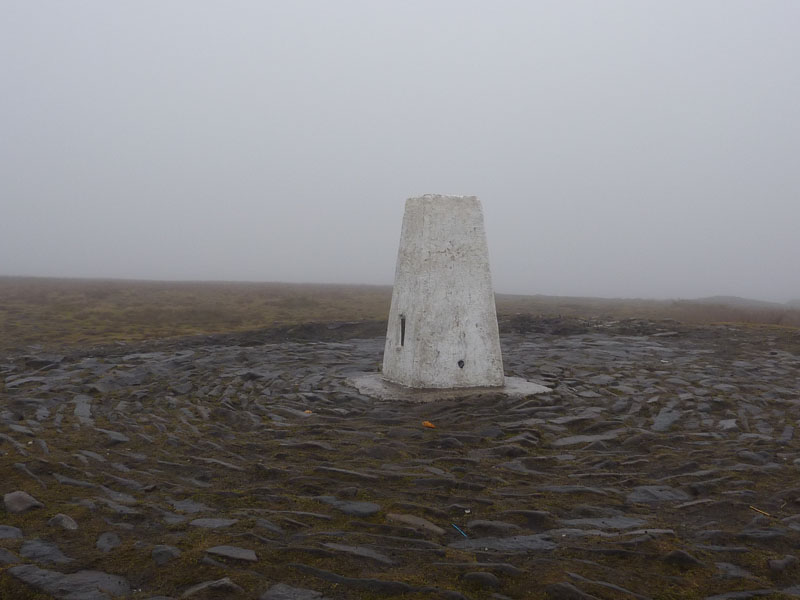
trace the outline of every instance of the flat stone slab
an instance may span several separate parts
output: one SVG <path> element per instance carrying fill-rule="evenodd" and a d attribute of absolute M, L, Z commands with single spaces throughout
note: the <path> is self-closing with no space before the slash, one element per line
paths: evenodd
<path fill-rule="evenodd" d="M 502 537 L 471 538 L 462 540 L 449 544 L 450 548 L 465 550 L 477 550 L 507 552 L 549 551 L 556 548 L 556 544 L 551 540 L 550 536 L 545 534 L 541 535 L 537 535 Z"/>
<path fill-rule="evenodd" d="M 681 490 L 667 486 L 661 485 L 650 485 L 646 486 L 637 486 L 627 497 L 627 501 L 631 503 L 643 503 L 648 504 L 675 501 L 684 501 L 689 499 L 689 495 Z"/>
<path fill-rule="evenodd" d="M 371 559 L 382 564 L 389 565 L 395 564 L 394 560 L 383 554 L 366 547 L 360 546 L 353 546 L 335 543 L 325 543 L 322 547 L 367 559 Z"/>
<path fill-rule="evenodd" d="M 72 562 L 73 559 L 63 554 L 59 548 L 53 543 L 37 539 L 33 539 L 24 542 L 20 549 L 20 556 L 34 560 L 43 563 L 65 563 Z"/>
<path fill-rule="evenodd" d="M 189 524 L 193 526 L 212 529 L 228 527 L 237 523 L 238 523 L 238 519 L 221 518 L 199 518 L 191 521 Z"/>
<path fill-rule="evenodd" d="M 253 550 L 227 545 L 223 545 L 210 548 L 205 551 L 208 553 L 217 556 L 230 559 L 254 562 L 258 560 L 256 554 Z"/>
<path fill-rule="evenodd" d="M 44 505 L 26 492 L 22 491 L 14 491 L 4 495 L 4 503 L 6 511 L 10 513 L 20 513 L 32 509 L 45 507 Z"/>
<path fill-rule="evenodd" d="M 495 396 L 499 395 L 511 399 L 520 399 L 537 394 L 551 392 L 551 388 L 517 377 L 505 377 L 505 386 L 495 387 L 481 387 L 438 389 L 424 389 L 410 388 L 387 381 L 378 373 L 364 373 L 352 377 L 347 380 L 348 385 L 356 388 L 360 394 L 381 400 L 401 401 L 417 403 L 425 403 L 441 400 L 463 398 L 473 398 L 488 395 Z"/>
<path fill-rule="evenodd" d="M 613 516 L 602 518 L 592 518 L 570 519 L 562 520 L 561 523 L 565 525 L 577 527 L 585 526 L 594 527 L 605 529 L 614 529 L 621 530 L 644 526 L 647 522 L 641 519 L 622 516 Z"/>
<path fill-rule="evenodd" d="M 226 577 L 221 579 L 217 580 L 203 582 L 189 588 L 179 598 L 186 599 L 196 596 L 205 598 L 210 594 L 215 595 L 212 597 L 237 595 L 244 592 L 243 588 L 234 583 L 230 578 Z"/>
<path fill-rule="evenodd" d="M 4 525 L 0 525 L 0 539 L 20 539 L 23 537 L 22 532 L 19 528 L 11 526 Z"/>
<path fill-rule="evenodd" d="M 84 570 L 68 574 L 42 569 L 32 565 L 21 565 L 8 569 L 9 574 L 31 586 L 50 594 L 57 598 L 73 600 L 79 598 L 87 600 L 109 600 L 113 597 L 127 597 L 131 591 L 128 581 L 123 577 L 98 571 Z"/>
<path fill-rule="evenodd" d="M 344 513 L 352 516 L 367 517 L 377 513 L 381 510 L 380 505 L 370 502 L 343 500 L 338 499 L 333 496 L 318 496 L 313 499 L 329 505 Z"/>
<path fill-rule="evenodd" d="M 272 586 L 258 598 L 261 600 L 324 600 L 321 593 L 317 591 L 304 588 L 296 588 L 283 583 L 279 583 Z"/>

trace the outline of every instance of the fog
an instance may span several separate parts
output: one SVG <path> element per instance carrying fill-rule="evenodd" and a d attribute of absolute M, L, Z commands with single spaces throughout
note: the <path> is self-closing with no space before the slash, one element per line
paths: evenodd
<path fill-rule="evenodd" d="M 464 1 L 123 1 L 41 2 L 1 0 L 0 5 L 0 275 L 310 282 L 392 283 L 405 198 L 426 193 L 476 194 L 483 203 L 495 288 L 498 292 L 617 297 L 687 298 L 723 294 L 782 301 L 800 297 L 797 262 L 800 255 L 800 3 L 793 1 Z"/>

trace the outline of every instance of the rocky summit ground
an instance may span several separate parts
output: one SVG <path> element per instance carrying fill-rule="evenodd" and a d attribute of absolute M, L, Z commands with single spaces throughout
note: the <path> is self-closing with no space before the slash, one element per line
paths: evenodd
<path fill-rule="evenodd" d="M 493 395 L 423 404 L 381 402 L 360 395 L 346 383 L 350 374 L 379 369 L 384 340 L 376 327 L 353 324 L 267 333 L 207 336 L 52 353 L 41 348 L 0 356 L 0 485 L 5 507 L 0 528 L 0 598 L 214 598 L 281 600 L 376 598 L 552 598 L 800 598 L 800 336 L 796 330 L 727 326 L 689 326 L 649 321 L 572 323 L 521 318 L 501 324 L 506 373 L 551 385 L 553 393 L 512 401 Z"/>

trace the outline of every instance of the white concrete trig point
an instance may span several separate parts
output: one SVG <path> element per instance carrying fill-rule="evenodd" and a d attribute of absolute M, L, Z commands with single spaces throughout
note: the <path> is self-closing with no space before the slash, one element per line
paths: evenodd
<path fill-rule="evenodd" d="M 481 206 L 475 196 L 447 196 L 431 194 L 406 200 L 381 376 L 375 374 L 358 377 L 352 381 L 362 393 L 383 398 L 410 399 L 420 401 L 475 393 L 494 392 L 521 397 L 550 390 L 546 387 L 517 378 L 504 378 L 495 304 Z"/>

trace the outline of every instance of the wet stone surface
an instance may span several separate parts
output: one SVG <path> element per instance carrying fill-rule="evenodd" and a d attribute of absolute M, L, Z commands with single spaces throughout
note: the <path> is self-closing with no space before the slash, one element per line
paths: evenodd
<path fill-rule="evenodd" d="M 320 334 L 318 339 L 261 342 L 254 334 L 211 336 L 52 353 L 37 349 L 0 356 L 0 459 L 4 507 L 0 537 L 0 596 L 73 598 L 152 597 L 309 598 L 673 598 L 800 597 L 800 446 L 795 432 L 800 424 L 800 339 L 796 331 L 638 321 L 602 323 L 560 334 L 515 332 L 502 335 L 506 374 L 549 385 L 554 392 L 517 400 L 487 395 L 425 404 L 377 401 L 361 395 L 346 383 L 356 372 L 374 372 L 380 364 L 383 339 Z"/>

